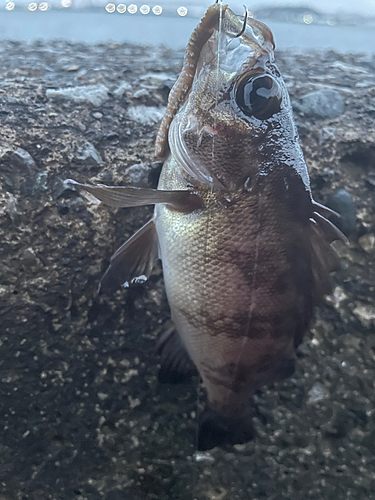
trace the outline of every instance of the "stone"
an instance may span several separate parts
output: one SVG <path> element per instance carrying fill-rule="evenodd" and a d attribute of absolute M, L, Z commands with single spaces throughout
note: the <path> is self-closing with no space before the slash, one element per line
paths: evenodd
<path fill-rule="evenodd" d="M 61 98 L 75 101 L 76 102 L 84 102 L 86 101 L 97 107 L 102 105 L 106 101 L 110 98 L 108 94 L 109 90 L 105 85 L 101 84 L 95 85 L 88 85 L 84 86 L 70 87 L 55 89 L 46 89 L 46 96 L 49 98 Z"/>
<path fill-rule="evenodd" d="M 359 302 L 358 303 L 357 301 L 356 306 L 353 310 L 353 312 L 365 328 L 370 328 L 371 326 L 375 326 L 375 307 L 372 305 Z"/>
<path fill-rule="evenodd" d="M 360 237 L 358 241 L 359 244 L 364 251 L 369 254 L 374 252 L 375 250 L 375 236 L 373 233 L 369 233 Z"/>
<path fill-rule="evenodd" d="M 42 171 L 44 172 L 39 172 L 36 176 L 34 185 L 34 189 L 36 192 L 39 191 L 47 191 L 48 187 L 47 188 L 48 174 L 46 171 Z"/>
<path fill-rule="evenodd" d="M 100 165 L 104 162 L 103 161 L 100 154 L 91 142 L 87 142 L 82 145 L 82 146 L 78 148 L 76 156 L 76 158 L 82 161 L 87 162 L 93 162 L 99 165 Z"/>
<path fill-rule="evenodd" d="M 340 214 L 340 217 L 332 216 L 331 219 L 334 224 L 347 236 L 349 236 L 356 231 L 356 210 L 355 205 L 353 199 L 351 195 L 347 190 L 343 189 L 339 189 L 334 192 L 328 196 L 326 203 L 328 207 Z"/>
<path fill-rule="evenodd" d="M 322 89 L 320 90 L 308 93 L 302 96 L 298 102 L 294 102 L 294 107 L 300 112 L 309 117 L 315 117 L 325 119 L 331 119 L 339 117 L 345 111 L 345 104 L 343 98 L 339 92 L 331 89 Z"/>
<path fill-rule="evenodd" d="M 163 117 L 165 113 L 165 109 L 166 108 L 162 107 L 140 105 L 136 106 L 129 107 L 127 115 L 132 120 L 144 125 L 152 125 L 160 121 Z"/>
<path fill-rule="evenodd" d="M 311 403 L 316 403 L 321 401 L 329 396 L 328 392 L 324 386 L 320 383 L 316 382 L 308 392 L 308 402 Z"/>
<path fill-rule="evenodd" d="M 112 92 L 114 96 L 118 98 L 123 96 L 125 92 L 126 92 L 132 89 L 132 85 L 128 82 L 124 81 Z"/>
<path fill-rule="evenodd" d="M 27 168 L 30 172 L 35 170 L 36 166 L 35 162 L 30 154 L 25 150 L 21 148 L 17 148 L 14 152 L 12 156 L 15 162 L 16 161 L 21 167 L 21 165 Z"/>
<path fill-rule="evenodd" d="M 136 164 L 129 167 L 125 170 L 125 176 L 127 177 L 129 184 L 138 187 L 147 187 L 149 180 L 149 176 L 151 169 L 149 165 L 142 163 Z"/>
<path fill-rule="evenodd" d="M 142 97 L 146 97 L 150 94 L 149 93 L 146 89 L 142 88 L 143 89 L 140 89 L 135 92 L 134 91 L 133 97 L 137 99 Z"/>

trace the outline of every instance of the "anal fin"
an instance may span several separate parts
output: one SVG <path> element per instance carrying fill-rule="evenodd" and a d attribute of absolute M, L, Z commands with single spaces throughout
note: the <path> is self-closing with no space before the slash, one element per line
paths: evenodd
<path fill-rule="evenodd" d="M 159 383 L 170 383 L 175 384 L 182 383 L 189 379 L 193 376 L 197 374 L 197 370 L 194 364 L 190 358 L 182 341 L 174 326 L 172 326 L 163 333 L 158 341 L 157 347 L 157 351 L 161 358 L 161 367 L 158 376 Z"/>
<path fill-rule="evenodd" d="M 110 293 L 122 286 L 128 286 L 133 282 L 139 281 L 148 279 L 152 271 L 157 255 L 157 237 L 156 228 L 153 219 L 151 219 L 122 245 L 114 254 L 111 259 L 110 264 L 99 285 L 99 292 L 102 291 L 106 293 Z"/>

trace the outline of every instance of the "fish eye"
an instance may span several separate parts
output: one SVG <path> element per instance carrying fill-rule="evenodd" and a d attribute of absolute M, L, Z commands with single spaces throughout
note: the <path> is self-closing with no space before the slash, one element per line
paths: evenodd
<path fill-rule="evenodd" d="M 237 103 L 241 110 L 248 116 L 253 116 L 260 120 L 266 120 L 276 113 L 280 111 L 281 97 L 281 91 L 280 86 L 276 80 L 270 75 L 261 75 L 259 76 L 246 76 L 238 82 L 235 97 Z"/>

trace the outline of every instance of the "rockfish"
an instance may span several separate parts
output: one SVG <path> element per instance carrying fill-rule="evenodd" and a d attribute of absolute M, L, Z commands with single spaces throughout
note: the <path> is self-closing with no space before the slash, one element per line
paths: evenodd
<path fill-rule="evenodd" d="M 194 363 L 207 391 L 209 406 L 199 420 L 198 448 L 204 450 L 217 445 L 247 442 L 253 435 L 248 399 L 262 385 L 292 375 L 295 364 L 295 349 L 300 344 L 312 318 L 314 305 L 330 290 L 329 272 L 337 265 L 337 257 L 331 245 L 332 241 L 345 238 L 327 219 L 331 211 L 313 200 L 307 168 L 302 153 L 286 86 L 274 62 L 274 43 L 272 33 L 266 25 L 254 19 L 235 15 L 226 5 L 213 4 L 192 33 L 186 51 L 182 71 L 170 94 L 167 109 L 156 140 L 156 156 L 165 159 L 157 190 L 128 187 L 95 186 L 68 181 L 72 185 L 87 191 L 103 202 L 116 207 L 126 207 L 155 204 L 154 217 L 123 245 L 114 255 L 101 284 L 102 289 L 109 290 L 150 275 L 156 258 L 162 259 L 165 284 L 173 321 L 178 332 L 164 335 L 161 342 L 161 378 L 166 381 L 187 374 Z"/>

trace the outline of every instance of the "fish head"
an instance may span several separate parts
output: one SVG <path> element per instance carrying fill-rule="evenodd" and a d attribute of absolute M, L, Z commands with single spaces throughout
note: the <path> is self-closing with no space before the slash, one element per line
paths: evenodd
<path fill-rule="evenodd" d="M 293 119 L 291 106 L 286 86 L 274 61 L 274 45 L 272 33 L 265 24 L 253 19 L 242 19 L 225 6 L 212 33 L 200 50 L 190 91 L 173 120 L 169 132 L 169 144 L 172 154 L 179 162 L 189 177 L 211 186 L 230 190 L 237 189 L 275 163 L 275 156 L 296 156 L 292 146 L 296 144 L 298 156 L 301 156 L 296 128 Z"/>

